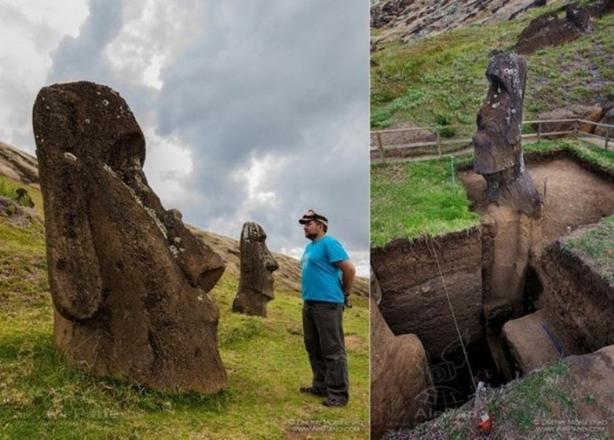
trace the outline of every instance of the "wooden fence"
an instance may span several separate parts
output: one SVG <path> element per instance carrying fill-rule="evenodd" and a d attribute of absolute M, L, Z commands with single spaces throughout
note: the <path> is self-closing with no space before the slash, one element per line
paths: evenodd
<path fill-rule="evenodd" d="M 371 146 L 370 153 L 372 163 L 384 162 L 388 159 L 398 160 L 408 157 L 414 158 L 423 155 L 435 156 L 439 157 L 472 147 L 472 138 L 452 138 L 442 138 L 442 133 L 449 135 L 459 128 L 467 130 L 475 126 L 461 125 L 449 125 L 443 126 L 417 127 L 371 131 Z M 532 138 L 542 139 L 557 136 L 584 136 L 604 140 L 604 149 L 608 151 L 610 138 L 614 133 L 614 125 L 610 125 L 582 119 L 550 119 L 548 120 L 529 120 L 521 122 L 523 127 L 531 124 L 536 127 L 536 131 L 532 133 L 525 133 L 521 135 L 523 139 Z M 413 132 L 417 138 L 423 137 L 424 139 L 413 142 L 387 143 L 386 138 L 403 139 L 403 135 L 410 136 Z M 588 126 L 605 127 L 605 136 L 597 135 L 584 130 Z M 571 128 L 565 129 L 571 124 Z"/>

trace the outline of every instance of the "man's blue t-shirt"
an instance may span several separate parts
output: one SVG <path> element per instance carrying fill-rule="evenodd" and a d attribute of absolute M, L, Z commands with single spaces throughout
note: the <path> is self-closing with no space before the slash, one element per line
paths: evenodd
<path fill-rule="evenodd" d="M 319 239 L 308 243 L 301 260 L 302 272 L 302 294 L 304 300 L 313 300 L 337 303 L 344 303 L 344 294 L 341 281 L 340 269 L 334 264 L 348 259 L 348 255 L 339 241 L 329 235 L 325 235 Z"/>

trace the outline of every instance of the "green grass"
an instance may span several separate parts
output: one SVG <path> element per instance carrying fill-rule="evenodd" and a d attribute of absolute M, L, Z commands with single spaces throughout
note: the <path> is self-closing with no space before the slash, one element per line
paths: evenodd
<path fill-rule="evenodd" d="M 614 284 L 614 216 L 610 216 L 603 219 L 594 227 L 581 231 L 581 233 L 572 235 L 564 238 L 562 242 L 563 247 L 575 252 L 580 252 L 588 256 L 597 264 L 600 269 L 600 273 L 605 276 L 608 281 Z"/>
<path fill-rule="evenodd" d="M 211 294 L 221 310 L 219 330 L 220 351 L 229 379 L 229 389 L 212 397 L 194 393 L 176 396 L 154 391 L 123 381 L 99 378 L 67 365 L 55 349 L 52 340 L 52 307 L 47 283 L 45 250 L 42 226 L 38 223 L 26 228 L 15 227 L 0 218 L 0 439 L 44 438 L 63 439 L 185 438 L 196 439 L 282 438 L 294 435 L 293 427 L 312 427 L 311 438 L 368 438 L 368 312 L 366 299 L 355 297 L 355 306 L 344 315 L 352 400 L 346 408 L 325 408 L 318 399 L 298 393 L 298 386 L 310 384 L 311 373 L 302 340 L 301 301 L 292 291 L 276 291 L 276 297 L 268 306 L 268 318 L 251 317 L 229 312 L 237 287 L 237 280 L 229 275 L 222 278 Z"/>
<path fill-rule="evenodd" d="M 561 361 L 532 373 L 521 379 L 510 383 L 502 388 L 488 389 L 482 397 L 482 408 L 493 418 L 494 438 L 503 433 L 511 438 L 524 438 L 535 434 L 536 422 L 549 418 L 572 420 L 577 418 L 576 409 L 571 397 L 573 393 L 564 382 L 569 372 L 569 366 Z M 418 425 L 413 433 L 415 438 L 440 438 L 442 434 L 447 438 L 467 439 L 476 438 L 478 415 L 474 414 L 473 401 L 460 408 L 446 411 L 443 415 L 433 421 Z"/>
<path fill-rule="evenodd" d="M 0 195 L 14 201 L 18 204 L 25 206 L 32 206 L 27 202 L 33 202 L 36 206 L 37 197 L 30 194 L 32 192 L 27 185 L 22 184 L 4 176 L 0 176 Z M 28 193 L 25 199 L 19 199 L 16 190 L 20 188 L 27 189 Z M 38 198 L 39 202 L 42 198 Z M 35 192 L 38 190 L 34 190 Z"/>
<path fill-rule="evenodd" d="M 464 188 L 455 176 L 450 159 L 446 159 L 396 164 L 372 165 L 371 170 L 371 247 L 382 246 L 395 238 L 412 238 L 425 234 L 435 235 L 464 229 L 479 224 L 479 216 L 469 211 L 469 202 Z"/>
<path fill-rule="evenodd" d="M 452 124 L 467 124 L 466 128 L 457 130 L 460 136 L 472 132 L 476 115 L 489 87 L 484 75 L 492 50 L 509 50 L 530 20 L 547 11 L 559 8 L 564 3 L 560 1 L 528 12 L 525 18 L 488 25 L 472 26 L 450 31 L 440 35 L 407 43 L 394 42 L 378 44 L 382 49 L 373 53 L 372 57 L 376 64 L 371 69 L 371 126 L 375 129 L 385 128 L 396 123 L 409 121 L 419 126 L 435 126 L 438 116 L 443 116 Z M 528 66 L 524 119 L 532 119 L 536 113 L 576 104 L 592 103 L 600 100 L 614 100 L 614 44 L 611 34 L 614 27 L 614 13 L 593 21 L 593 31 L 572 42 L 556 47 L 546 48 L 526 57 Z"/>
<path fill-rule="evenodd" d="M 456 170 L 472 166 L 473 153 L 454 158 L 455 176 L 453 181 L 450 157 L 437 160 L 371 165 L 371 247 L 382 246 L 396 238 L 415 238 L 422 235 L 438 235 L 465 229 L 479 224 L 479 216 L 469 210 L 470 202 L 463 187 L 456 176 Z M 565 151 L 585 162 L 591 163 L 614 175 L 614 151 L 607 151 L 592 144 L 577 139 L 565 138 L 524 144 L 523 148 L 526 153 L 539 153 L 546 154 Z"/>

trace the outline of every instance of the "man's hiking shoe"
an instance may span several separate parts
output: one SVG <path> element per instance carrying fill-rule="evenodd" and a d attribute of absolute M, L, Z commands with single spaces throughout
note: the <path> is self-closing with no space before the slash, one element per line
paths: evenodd
<path fill-rule="evenodd" d="M 301 393 L 311 394 L 320 397 L 326 397 L 326 393 L 327 394 L 325 390 L 312 387 L 302 387 L 299 389 Z"/>
<path fill-rule="evenodd" d="M 348 400 L 331 397 L 329 397 L 322 402 L 324 406 L 333 407 L 339 407 L 346 406 L 348 402 Z"/>

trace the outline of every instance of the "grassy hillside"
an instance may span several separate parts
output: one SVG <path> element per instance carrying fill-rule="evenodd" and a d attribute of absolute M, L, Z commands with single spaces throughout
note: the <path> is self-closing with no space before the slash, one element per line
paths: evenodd
<path fill-rule="evenodd" d="M 463 187 L 456 177 L 456 170 L 460 167 L 466 167 L 471 165 L 473 158 L 472 153 L 452 159 L 448 157 L 437 160 L 371 165 L 371 246 L 382 246 L 396 238 L 414 238 L 423 234 L 437 235 L 460 230 L 479 224 L 479 215 L 469 211 L 470 202 Z M 547 140 L 524 145 L 524 153 L 540 153 L 544 154 L 560 151 L 566 151 L 582 160 L 595 165 L 614 174 L 614 152 L 605 150 L 587 142 L 568 138 L 569 139 Z"/>
<path fill-rule="evenodd" d="M 557 1 L 545 7 L 534 9 L 521 19 L 484 26 L 473 25 L 434 37 L 409 43 L 382 43 L 381 49 L 371 54 L 375 63 L 371 69 L 371 127 L 384 128 L 396 123 L 410 121 L 420 126 L 440 124 L 444 121 L 450 124 L 473 124 L 488 87 L 484 74 L 493 50 L 506 51 L 514 45 L 520 32 L 537 16 L 560 7 L 565 2 Z M 524 106 L 524 119 L 531 119 L 536 113 L 574 104 L 590 103 L 600 100 L 614 101 L 614 13 L 593 21 L 593 32 L 562 46 L 548 48 L 527 56 L 528 72 Z"/>
<path fill-rule="evenodd" d="M 562 242 L 563 247 L 575 252 L 579 252 L 588 256 L 591 261 L 598 267 L 601 274 L 612 284 L 614 284 L 614 215 L 603 219 L 594 227 L 588 229 L 582 230 L 577 233 L 563 239 Z"/>
<path fill-rule="evenodd" d="M 351 400 L 347 408 L 326 408 L 321 405 L 320 399 L 299 394 L 298 386 L 309 384 L 311 375 L 307 357 L 302 345 L 301 302 L 294 292 L 276 290 L 276 298 L 268 305 L 269 317 L 265 319 L 230 313 L 230 306 L 237 287 L 237 276 L 226 275 L 211 293 L 221 310 L 219 334 L 221 355 L 229 377 L 229 390 L 209 397 L 196 394 L 174 396 L 149 390 L 126 382 L 98 378 L 68 366 L 54 348 L 52 338 L 52 309 L 47 280 L 43 226 L 39 221 L 28 227 L 18 227 L 10 224 L 5 217 L 0 217 L 0 439 L 50 438 L 61 439 L 188 438 L 192 439 L 303 438 L 305 431 L 310 431 L 311 438 L 368 438 L 368 312 L 365 298 L 355 298 L 356 306 L 345 313 L 346 339 L 349 357 Z M 39 191 L 28 187 L 39 211 L 42 205 Z M 18 185 L 6 178 L 5 185 Z"/>

